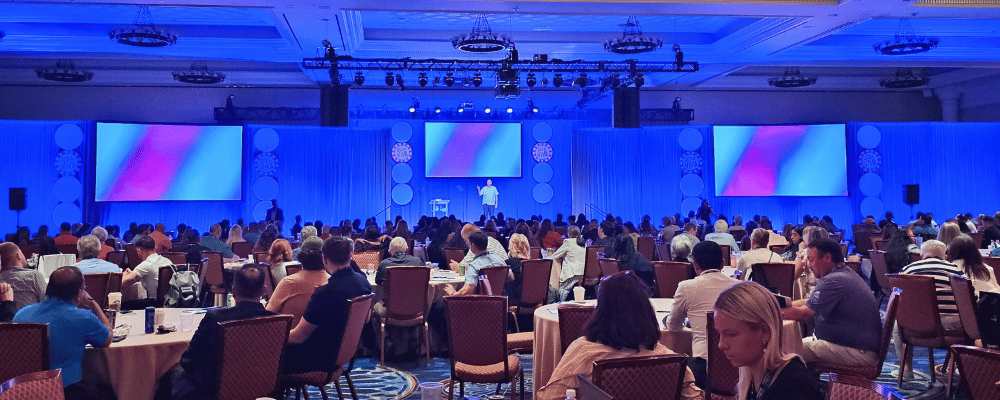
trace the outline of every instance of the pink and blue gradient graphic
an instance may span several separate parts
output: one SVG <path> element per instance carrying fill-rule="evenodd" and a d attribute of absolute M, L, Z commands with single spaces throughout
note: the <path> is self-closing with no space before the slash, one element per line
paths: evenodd
<path fill-rule="evenodd" d="M 96 138 L 96 169 L 95 200 L 100 201 L 212 200 L 242 200 L 242 126 L 195 126 L 98 123 Z"/>
<path fill-rule="evenodd" d="M 717 196 L 848 196 L 847 178 L 845 124 L 789 126 L 714 126 L 715 187 Z"/>
<path fill-rule="evenodd" d="M 521 123 L 435 123 L 427 122 L 425 126 L 425 177 L 521 177 Z"/>

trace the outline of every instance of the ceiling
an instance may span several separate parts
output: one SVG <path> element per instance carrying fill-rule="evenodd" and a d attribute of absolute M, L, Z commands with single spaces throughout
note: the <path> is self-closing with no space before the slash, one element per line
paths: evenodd
<path fill-rule="evenodd" d="M 494 33 L 512 36 L 522 59 L 538 53 L 565 60 L 622 60 L 631 58 L 603 51 L 602 42 L 622 34 L 620 25 L 631 15 L 636 15 L 646 35 L 664 39 L 664 49 L 631 57 L 643 61 L 673 61 L 672 43 L 680 44 L 687 60 L 701 63 L 699 72 L 648 74 L 645 86 L 673 90 L 772 90 L 766 80 L 792 66 L 819 80 L 806 90 L 880 91 L 878 80 L 893 75 L 900 66 L 931 78 L 930 86 L 913 90 L 983 87 L 984 82 L 1000 82 L 1000 0 L 745 0 L 738 4 L 721 0 L 546 1 L 438 0 L 385 1 L 357 0 L 163 0 L 149 7 L 155 24 L 179 35 L 177 44 L 157 49 L 120 45 L 108 37 L 108 29 L 131 24 L 144 0 L 78 0 L 67 2 L 0 2 L 0 30 L 7 35 L 0 42 L 0 85 L 68 85 L 38 79 L 34 68 L 52 66 L 62 58 L 95 73 L 93 80 L 72 85 L 186 86 L 173 80 L 171 72 L 187 69 L 196 61 L 228 76 L 222 86 L 265 87 L 313 86 L 330 80 L 326 71 L 301 69 L 301 59 L 322 55 L 321 40 L 330 39 L 340 55 L 371 58 L 500 59 L 506 54 L 473 55 L 453 49 L 450 38 L 470 31 L 478 13 L 486 14 Z M 905 56 L 883 56 L 872 50 L 875 43 L 892 38 L 904 17 L 917 35 L 940 38 L 940 47 L 927 53 Z M 368 85 L 382 85 L 383 72 L 366 72 Z M 417 75 L 404 75 L 410 88 Z M 342 71 L 349 80 L 355 71 Z"/>

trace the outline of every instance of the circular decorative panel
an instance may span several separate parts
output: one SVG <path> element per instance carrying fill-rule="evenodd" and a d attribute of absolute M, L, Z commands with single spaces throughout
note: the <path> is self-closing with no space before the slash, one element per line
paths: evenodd
<path fill-rule="evenodd" d="M 680 155 L 679 162 L 680 170 L 686 174 L 697 174 L 700 172 L 703 160 L 701 156 L 698 152 L 688 151 Z"/>
<path fill-rule="evenodd" d="M 686 215 L 690 211 L 696 211 L 701 205 L 701 199 L 694 197 L 690 197 L 682 201 L 681 205 L 681 209 L 682 215 Z"/>
<path fill-rule="evenodd" d="M 551 139 L 552 133 L 552 128 L 550 124 L 546 122 L 540 122 L 535 124 L 532 130 L 532 134 L 534 139 L 539 142 L 546 142 Z"/>
<path fill-rule="evenodd" d="M 256 132 L 254 139 L 255 147 L 262 152 L 271 152 L 276 149 L 280 141 L 278 133 L 273 128 L 262 128 Z"/>
<path fill-rule="evenodd" d="M 53 186 L 53 192 L 58 201 L 67 203 L 75 201 L 81 198 L 82 194 L 82 184 L 77 178 L 70 176 L 64 176 L 58 179 L 57 179 Z"/>
<path fill-rule="evenodd" d="M 63 222 L 67 222 L 71 224 L 77 223 L 82 221 L 82 213 L 80 208 L 76 204 L 67 202 L 68 203 L 61 203 L 54 208 L 52 217 L 55 224 L 60 224 Z"/>
<path fill-rule="evenodd" d="M 878 196 L 883 189 L 883 182 L 879 175 L 872 173 L 865 173 L 859 180 L 859 187 L 862 193 L 866 196 Z"/>
<path fill-rule="evenodd" d="M 71 150 L 75 149 L 81 145 L 83 140 L 83 133 L 81 128 L 75 124 L 65 124 L 58 127 L 55 132 L 55 143 L 61 148 L 65 150 Z"/>
<path fill-rule="evenodd" d="M 872 216 L 877 217 L 884 214 L 884 205 L 880 199 L 876 197 L 868 197 L 863 199 L 860 205 L 860 209 L 862 216 Z"/>
<path fill-rule="evenodd" d="M 60 151 L 55 160 L 55 166 L 61 177 L 62 176 L 72 176 L 77 174 L 81 167 L 82 163 L 81 158 L 76 151 Z"/>
<path fill-rule="evenodd" d="M 859 166 L 862 171 L 869 173 L 875 173 L 879 170 L 882 159 L 880 154 L 875 150 L 868 149 L 870 150 L 865 150 L 860 153 L 858 159 Z"/>
<path fill-rule="evenodd" d="M 270 200 L 265 200 L 259 202 L 254 206 L 253 213 L 254 220 L 260 221 L 266 219 L 266 211 L 271 208 Z"/>
<path fill-rule="evenodd" d="M 694 128 L 688 128 L 681 131 L 678 137 L 678 143 L 683 150 L 690 151 L 694 151 L 701 147 L 703 139 L 702 133 L 698 130 Z"/>
<path fill-rule="evenodd" d="M 254 164 L 254 168 L 259 175 L 270 176 L 276 175 L 278 167 L 278 159 L 276 155 L 272 153 L 260 153 L 255 157 Z"/>
<path fill-rule="evenodd" d="M 860 128 L 857 133 L 857 140 L 860 146 L 866 149 L 873 149 L 879 145 L 881 141 L 881 133 L 877 128 L 871 125 L 865 125 Z"/>
<path fill-rule="evenodd" d="M 700 195 L 704 189 L 704 181 L 700 176 L 693 174 L 687 174 L 680 181 L 680 189 L 683 195 L 691 197 Z"/>
<path fill-rule="evenodd" d="M 532 151 L 532 156 L 535 161 L 541 163 L 545 163 L 551 160 L 553 155 L 553 149 L 551 145 L 547 143 L 538 143 L 533 146 Z"/>
<path fill-rule="evenodd" d="M 412 158 L 413 153 L 412 148 L 409 144 L 405 143 L 398 143 L 392 146 L 391 153 L 392 157 L 395 162 L 400 163 L 404 163 L 409 162 Z"/>
<path fill-rule="evenodd" d="M 394 166 L 391 171 L 391 175 L 394 181 L 398 183 L 408 183 L 412 179 L 413 171 L 409 164 L 401 163 Z"/>
<path fill-rule="evenodd" d="M 412 127 L 409 123 L 403 122 L 398 122 L 392 126 L 392 138 L 398 142 L 407 142 L 412 136 Z"/>
<path fill-rule="evenodd" d="M 263 176 L 256 180 L 253 185 L 253 190 L 256 197 L 261 200 L 270 200 L 275 198 L 279 190 L 278 182 L 272 176 Z"/>
<path fill-rule="evenodd" d="M 396 204 L 403 205 L 407 204 L 411 201 L 413 197 L 413 193 L 412 189 L 409 185 L 405 184 L 399 184 L 392 189 L 391 194 L 392 199 Z"/>
<path fill-rule="evenodd" d="M 547 183 L 537 183 L 533 190 L 533 197 L 536 202 L 543 204 L 548 203 L 552 198 L 554 193 L 552 187 Z"/>
<path fill-rule="evenodd" d="M 553 170 L 551 166 L 547 163 L 537 163 L 533 168 L 532 174 L 534 179 L 538 182 L 546 182 L 550 181 L 553 175 Z"/>

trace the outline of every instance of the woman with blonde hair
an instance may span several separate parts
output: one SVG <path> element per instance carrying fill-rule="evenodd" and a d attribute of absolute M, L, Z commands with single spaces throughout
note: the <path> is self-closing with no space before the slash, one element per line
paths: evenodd
<path fill-rule="evenodd" d="M 290 243 L 284 239 L 276 239 L 272 243 L 268 252 L 268 264 L 273 278 L 273 282 L 280 282 L 286 275 L 286 265 L 295 264 L 299 264 L 293 258 L 293 252 Z"/>
<path fill-rule="evenodd" d="M 945 246 L 949 246 L 953 240 L 962 234 L 960 227 L 954 222 L 947 222 L 941 226 L 937 236 L 937 240 L 943 242 Z"/>
<path fill-rule="evenodd" d="M 516 233 L 509 238 L 509 257 L 505 262 L 510 268 L 510 272 L 513 276 L 513 280 L 510 280 L 505 286 L 505 294 L 508 298 L 508 303 L 512 306 L 519 305 L 521 296 L 523 280 L 523 271 L 521 262 L 530 258 L 530 245 L 526 236 L 522 234 Z"/>
<path fill-rule="evenodd" d="M 230 230 L 228 238 L 225 244 L 231 247 L 233 243 L 240 242 L 245 242 L 242 233 L 243 231 L 241 226 L 237 224 L 233 226 Z"/>
<path fill-rule="evenodd" d="M 784 354 L 781 350 L 782 318 L 778 302 L 771 292 L 754 282 L 745 281 L 735 284 L 719 295 L 714 307 L 714 325 L 720 336 L 719 348 L 739 371 L 739 378 L 736 389 L 737 400 L 767 400 L 774 399 L 821 400 L 825 398 L 813 371 L 808 369 L 801 358 L 793 354 Z"/>

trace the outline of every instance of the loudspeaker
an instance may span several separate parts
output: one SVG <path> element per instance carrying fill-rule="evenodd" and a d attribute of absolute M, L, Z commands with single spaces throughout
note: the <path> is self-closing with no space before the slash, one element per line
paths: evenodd
<path fill-rule="evenodd" d="M 321 85 L 320 113 L 321 126 L 348 126 L 349 98 L 349 85 Z"/>
<path fill-rule="evenodd" d="M 914 205 L 919 203 L 919 185 L 915 184 L 905 185 L 905 203 L 909 205 Z"/>
<path fill-rule="evenodd" d="M 640 110 L 639 97 L 639 89 L 634 87 L 619 88 L 614 90 L 613 101 L 613 120 L 615 128 L 636 128 L 640 127 L 639 110 Z"/>
<path fill-rule="evenodd" d="M 24 210 L 26 205 L 25 200 L 25 188 L 9 188 L 9 209 L 16 211 Z"/>

